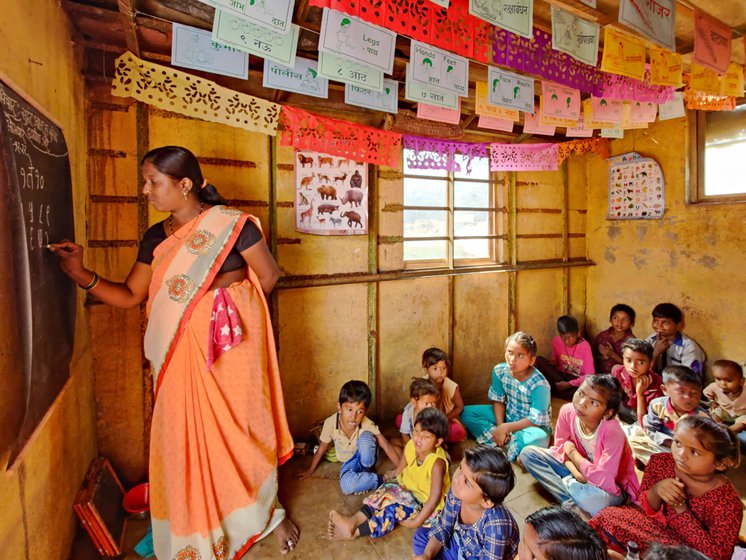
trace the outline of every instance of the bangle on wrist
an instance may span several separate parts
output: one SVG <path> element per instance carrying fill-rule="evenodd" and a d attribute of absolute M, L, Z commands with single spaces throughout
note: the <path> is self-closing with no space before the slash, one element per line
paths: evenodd
<path fill-rule="evenodd" d="M 96 287 L 100 280 L 100 276 L 95 272 L 94 271 L 93 276 L 93 277 L 90 283 L 84 286 L 80 285 L 79 286 L 82 290 L 88 291 Z"/>

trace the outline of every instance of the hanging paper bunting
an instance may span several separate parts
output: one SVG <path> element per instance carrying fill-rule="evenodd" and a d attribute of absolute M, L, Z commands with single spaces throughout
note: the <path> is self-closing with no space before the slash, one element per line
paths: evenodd
<path fill-rule="evenodd" d="M 694 47 L 693 60 L 711 70 L 721 74 L 726 73 L 731 57 L 731 39 L 732 33 L 729 27 L 713 17 L 695 8 L 694 29 Z"/>
<path fill-rule="evenodd" d="M 604 27 L 604 46 L 602 58 L 601 69 L 606 72 L 617 74 L 640 80 L 644 79 L 645 71 L 645 45 L 643 41 L 635 37 L 621 33 L 609 27 Z"/>
<path fill-rule="evenodd" d="M 680 54 L 671 52 L 655 46 L 650 46 L 649 50 L 650 62 L 650 83 L 658 85 L 680 87 L 682 84 L 682 60 Z"/>
<path fill-rule="evenodd" d="M 712 95 L 720 95 L 720 78 L 716 72 L 698 64 L 692 61 L 691 68 L 691 73 L 689 85 L 690 89 L 696 92 L 700 92 Z"/>
<path fill-rule="evenodd" d="M 603 77 L 603 93 L 595 96 L 619 100 L 650 101 L 656 103 L 663 103 L 673 98 L 675 90 L 674 86 L 665 86 L 651 85 L 649 80 L 650 76 L 646 70 L 645 79 L 641 81 L 624 76 L 606 73 L 602 73 Z"/>
<path fill-rule="evenodd" d="M 443 140 L 432 138 L 408 135 L 403 136 L 403 146 L 406 151 L 407 166 L 412 169 L 425 169 L 446 170 L 452 172 L 458 172 L 462 171 L 460 163 L 456 159 L 456 155 L 462 156 L 465 161 L 465 169 L 467 174 L 471 172 L 472 162 L 475 158 L 487 158 L 487 143 L 473 143 Z"/>
<path fill-rule="evenodd" d="M 530 39 L 532 37 L 533 15 L 533 0 L 510 0 L 510 3 L 485 0 L 469 0 L 469 13 L 472 15 L 487 21 L 500 28 L 510 31 L 519 35 Z"/>
<path fill-rule="evenodd" d="M 398 168 L 400 163 L 401 134 L 330 118 L 314 115 L 301 109 L 282 105 L 281 121 L 284 128 L 281 139 L 281 145 L 293 147 L 300 150 L 314 150 L 357 161 Z"/>
<path fill-rule="evenodd" d="M 508 144 L 492 143 L 490 148 L 491 171 L 558 171 L 558 156 L 559 144 L 555 143 L 527 144 Z"/>
<path fill-rule="evenodd" d="M 478 115 L 488 116 L 494 118 L 507 120 L 515 122 L 519 121 L 519 111 L 516 109 L 510 109 L 493 105 L 489 103 L 489 85 L 485 82 L 476 82 L 475 105 L 475 113 Z"/>
<path fill-rule="evenodd" d="M 552 48 L 565 53 L 585 64 L 595 67 L 598 57 L 598 46 L 600 31 L 599 25 L 580 18 L 551 4 L 552 28 Z"/>
<path fill-rule="evenodd" d="M 130 97 L 152 106 L 191 117 L 263 133 L 275 136 L 280 110 L 280 105 L 225 88 L 211 81 L 161 65 L 141 60 L 129 51 L 115 60 L 115 72 L 111 91 L 113 96 Z"/>
<path fill-rule="evenodd" d="M 630 27 L 645 37 L 665 47 L 670 51 L 675 51 L 675 12 L 676 0 L 620 0 L 618 22 Z"/>
<path fill-rule="evenodd" d="M 742 97 L 744 94 L 744 67 L 734 63 L 729 65 L 727 71 L 721 78 L 721 89 L 720 94 L 725 96 Z"/>
<path fill-rule="evenodd" d="M 687 109 L 710 111 L 730 111 L 735 109 L 736 105 L 736 98 L 729 96 L 713 95 L 691 89 L 690 86 L 690 76 L 685 74 L 685 80 L 684 99 Z"/>
<path fill-rule="evenodd" d="M 583 139 L 570 141 L 559 143 L 558 154 L 558 163 L 560 164 L 567 158 L 574 155 L 584 155 L 590 153 L 594 153 L 601 158 L 608 158 L 609 154 L 609 145 L 608 140 L 600 138 L 591 138 L 587 139 Z"/>

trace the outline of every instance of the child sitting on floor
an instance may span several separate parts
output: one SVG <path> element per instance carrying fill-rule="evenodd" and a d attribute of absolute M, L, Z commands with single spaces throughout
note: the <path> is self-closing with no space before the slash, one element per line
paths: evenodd
<path fill-rule="evenodd" d="M 727 425 L 729 430 L 737 434 L 742 450 L 746 445 L 746 394 L 743 390 L 744 380 L 742 367 L 736 362 L 729 360 L 718 360 L 713 364 L 712 371 L 715 381 L 706 387 L 704 391 L 705 396 L 711 401 L 710 415 L 717 421 L 722 422 Z"/>
<path fill-rule="evenodd" d="M 444 499 L 450 485 L 448 461 L 441 445 L 448 432 L 448 420 L 442 412 L 434 408 L 426 408 L 417 415 L 412 439 L 406 444 L 403 457 L 396 470 L 387 473 L 386 479 L 396 478 L 396 482 L 386 482 L 364 500 L 364 506 L 353 516 L 345 516 L 332 509 L 327 532 L 333 540 L 350 540 L 361 536 L 380 537 L 390 532 L 398 524 L 411 528 L 420 527 L 443 508 Z"/>
<path fill-rule="evenodd" d="M 735 435 L 708 417 L 687 416 L 676 425 L 671 453 L 653 454 L 645 471 L 641 486 L 640 502 L 642 510 L 630 507 L 609 507 L 602 511 L 589 522 L 613 550 L 623 553 L 629 540 L 635 541 L 643 552 L 653 541 L 675 546 L 686 545 L 715 560 L 729 560 L 737 542 L 742 519 L 742 505 L 737 491 L 725 475 L 728 468 L 737 466 L 739 459 L 739 447 Z"/>
<path fill-rule="evenodd" d="M 493 401 L 493 405 L 472 405 L 466 406 L 462 415 L 462 421 L 469 432 L 474 435 L 478 443 L 502 447 L 507 444 L 508 448 L 507 455 L 511 461 L 515 460 L 522 449 L 529 444 L 547 448 L 551 431 L 551 414 L 550 387 L 546 380 L 534 366 L 536 358 L 536 343 L 533 337 L 523 332 L 517 332 L 506 338 L 505 351 L 505 362 L 494 366 L 492 374 L 492 384 L 488 393 L 488 398 Z"/>
<path fill-rule="evenodd" d="M 639 486 L 631 450 L 619 422 L 615 419 L 622 393 L 619 382 L 609 374 L 588 376 L 573 397 L 573 402 L 562 407 L 556 424 L 554 444 L 549 450 L 532 446 L 524 448 L 520 455 L 521 462 L 526 470 L 563 505 L 576 505 L 591 517 L 609 505 L 621 505 L 629 498 L 631 502 L 636 502 Z"/>
<path fill-rule="evenodd" d="M 635 336 L 631 329 L 634 325 L 636 314 L 633 308 L 625 304 L 620 303 L 613 306 L 610 312 L 610 320 L 611 326 L 607 329 L 598 333 L 594 340 L 593 345 L 596 369 L 597 373 L 610 373 L 615 365 L 623 364 L 622 351 L 622 344 Z"/>
<path fill-rule="evenodd" d="M 410 388 L 410 401 L 405 407 L 401 415 L 396 419 L 402 436 L 402 441 L 405 445 L 411 439 L 414 428 L 414 420 L 420 412 L 426 408 L 437 407 L 439 392 L 437 388 L 429 379 L 419 378 L 413 378 Z"/>
<path fill-rule="evenodd" d="M 622 346 L 623 365 L 619 365 L 612 368 L 611 374 L 618 379 L 624 392 L 619 412 L 620 419 L 628 424 L 632 424 L 637 421 L 641 423 L 650 401 L 663 395 L 661 386 L 662 382 L 661 376 L 650 369 L 652 358 L 653 349 L 649 342 L 634 338 L 626 341 Z"/>
<path fill-rule="evenodd" d="M 698 375 L 688 367 L 682 366 L 668 366 L 663 372 L 663 388 L 665 396 L 659 397 L 650 402 L 647 414 L 643 417 L 642 430 L 639 424 L 632 426 L 628 431 L 628 439 L 635 458 L 645 465 L 652 454 L 670 452 L 675 427 L 682 417 L 689 415 L 708 416 L 706 410 L 699 404 L 702 392 Z"/>
<path fill-rule="evenodd" d="M 597 533 L 574 512 L 557 506 L 544 508 L 533 513 L 526 517 L 523 535 L 516 560 L 532 560 L 536 559 L 549 560 L 607 560 L 608 556 L 603 542 Z"/>
<path fill-rule="evenodd" d="M 552 394 L 563 399 L 570 400 L 577 387 L 581 384 L 584 377 L 594 373 L 594 365 L 591 345 L 581 337 L 578 321 L 574 317 L 562 316 L 557 321 L 557 330 L 559 334 L 553 338 L 550 361 L 538 356 L 536 360 L 536 367 L 544 376 L 551 386 Z"/>
<path fill-rule="evenodd" d="M 465 407 L 459 389 L 458 384 L 448 377 L 449 362 L 446 353 L 438 348 L 431 347 L 422 354 L 422 366 L 426 373 L 423 378 L 428 379 L 435 385 L 439 392 L 437 408 L 446 414 L 450 424 L 449 432 L 446 442 L 460 442 L 466 439 L 466 430 L 458 418 Z"/>
<path fill-rule="evenodd" d="M 661 371 L 669 365 L 682 365 L 691 368 L 702 379 L 705 357 L 704 353 L 697 343 L 681 331 L 683 327 L 683 316 L 681 310 L 675 305 L 671 303 L 663 303 L 655 306 L 652 312 L 652 327 L 655 332 L 646 339 L 654 347 L 652 365 L 657 371 Z"/>
<path fill-rule="evenodd" d="M 353 380 L 344 384 L 340 390 L 336 413 L 326 419 L 319 437 L 320 443 L 308 470 L 298 473 L 299 478 L 304 479 L 312 475 L 322 458 L 343 463 L 340 474 L 340 488 L 344 494 L 363 493 L 377 488 L 383 481 L 383 477 L 372 471 L 377 459 L 377 444 L 395 465 L 401 460 L 399 454 L 383 435 L 375 424 L 365 416 L 372 397 L 371 392 L 367 384 L 361 381 Z M 326 453 L 333 444 L 333 453 Z"/>
<path fill-rule="evenodd" d="M 501 450 L 485 446 L 466 449 L 461 464 L 454 474 L 451 490 L 447 495 L 444 509 L 434 522 L 431 528 L 420 528 L 414 533 L 413 544 L 415 560 L 431 560 L 436 558 L 450 560 L 478 558 L 482 560 L 513 560 L 518 549 L 519 533 L 517 524 L 510 511 L 503 503 L 515 484 L 513 469 Z"/>

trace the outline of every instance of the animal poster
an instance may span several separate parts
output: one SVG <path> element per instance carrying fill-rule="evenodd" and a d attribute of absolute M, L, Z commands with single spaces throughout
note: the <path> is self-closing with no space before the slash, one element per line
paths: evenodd
<path fill-rule="evenodd" d="M 587 21 L 551 4 L 552 30 L 552 49 L 566 53 L 582 63 L 595 67 L 597 63 L 600 28 L 599 24 Z"/>
<path fill-rule="evenodd" d="M 528 39 L 532 39 L 533 15 L 533 0 L 469 0 L 469 13 L 492 24 L 517 34 Z"/>
<path fill-rule="evenodd" d="M 620 0 L 619 7 L 618 22 L 633 29 L 648 39 L 665 47 L 670 51 L 676 51 L 675 38 L 675 16 L 676 0 Z"/>
<path fill-rule="evenodd" d="M 608 219 L 662 219 L 665 209 L 665 202 L 664 179 L 662 171 L 658 163 L 652 159 L 642 157 L 633 152 L 609 159 L 609 204 Z"/>
<path fill-rule="evenodd" d="M 411 52 L 409 64 L 412 79 L 422 85 L 455 93 L 461 96 L 468 96 L 469 61 L 465 58 L 431 46 L 425 43 L 411 40 Z"/>
<path fill-rule="evenodd" d="M 368 233 L 368 177 L 367 164 L 353 161 L 345 158 L 314 152 L 296 151 L 295 157 L 296 195 L 295 199 L 296 219 L 296 231 L 318 235 L 362 235 Z"/>
<path fill-rule="evenodd" d="M 213 42 L 210 32 L 173 22 L 171 61 L 172 65 L 214 73 L 244 79 L 248 78 L 249 55 L 245 52 Z"/>

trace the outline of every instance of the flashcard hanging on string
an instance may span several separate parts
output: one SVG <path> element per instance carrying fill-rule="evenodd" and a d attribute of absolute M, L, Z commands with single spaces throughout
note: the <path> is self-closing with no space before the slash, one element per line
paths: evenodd
<path fill-rule="evenodd" d="M 533 114 L 525 113 L 524 116 L 524 123 L 523 132 L 529 134 L 536 134 L 540 135 L 553 136 L 556 130 L 555 126 L 551 125 L 542 125 L 540 121 L 539 113 L 537 112 Z"/>
<path fill-rule="evenodd" d="M 580 18 L 551 4 L 552 28 L 552 49 L 566 53 L 582 63 L 595 67 L 598 61 L 598 49 L 600 29 L 599 25 Z"/>
<path fill-rule="evenodd" d="M 511 109 L 495 105 L 489 104 L 489 85 L 485 82 L 476 82 L 475 107 L 475 113 L 478 115 L 489 116 L 493 118 L 508 120 L 514 122 L 519 121 L 519 111 L 516 109 Z"/>
<path fill-rule="evenodd" d="M 622 117 L 622 111 L 623 105 L 622 101 L 603 98 L 591 97 L 591 106 L 593 121 L 609 122 L 616 123 L 620 122 Z"/>
<path fill-rule="evenodd" d="M 267 59 L 264 60 L 263 87 L 299 93 L 305 95 L 323 98 L 328 98 L 328 80 L 318 75 L 317 61 L 297 57 L 293 68 L 289 68 Z"/>
<path fill-rule="evenodd" d="M 534 113 L 534 79 L 502 70 L 491 66 L 488 69 L 489 99 L 491 104 L 498 105 L 530 113 Z"/>
<path fill-rule="evenodd" d="M 744 90 L 744 66 L 733 63 L 728 66 L 727 72 L 721 77 L 721 88 L 720 95 L 736 97 L 742 97 Z"/>
<path fill-rule="evenodd" d="M 542 97 L 543 101 L 542 112 L 548 116 L 577 121 L 580 115 L 581 104 L 580 101 L 580 92 L 576 89 L 560 85 L 552 82 L 542 81 Z"/>
<path fill-rule="evenodd" d="M 515 122 L 511 120 L 498 118 L 486 115 L 479 115 L 477 126 L 483 128 L 497 131 L 512 132 Z"/>
<path fill-rule="evenodd" d="M 603 138 L 607 138 L 620 139 L 624 138 L 624 129 L 622 129 L 620 125 L 616 127 L 608 128 L 601 128 L 600 136 Z"/>
<path fill-rule="evenodd" d="M 457 109 L 453 109 L 422 103 L 418 103 L 417 108 L 417 118 L 450 124 L 459 124 L 461 116 L 460 101 L 459 99 L 459 106 Z"/>
<path fill-rule="evenodd" d="M 715 72 L 723 75 L 727 70 L 731 56 L 731 39 L 732 33 L 729 27 L 713 17 L 695 8 L 694 28 L 695 26 L 693 60 Z"/>
<path fill-rule="evenodd" d="M 675 38 L 675 16 L 676 0 L 620 0 L 619 7 L 618 22 L 624 24 L 633 29 L 648 39 L 661 45 L 671 51 L 676 51 Z"/>
<path fill-rule="evenodd" d="M 318 45 L 319 51 L 332 53 L 382 71 L 387 74 L 391 74 L 393 67 L 396 33 L 347 14 L 324 7 Z"/>
<path fill-rule="evenodd" d="M 360 62 L 336 55 L 337 54 L 319 51 L 319 73 L 326 78 L 346 83 L 347 84 L 356 85 L 377 91 L 383 91 L 384 73 L 379 69 L 367 66 Z"/>
<path fill-rule="evenodd" d="M 656 85 L 680 87 L 682 83 L 682 59 L 681 55 L 655 46 L 650 46 L 649 50 L 650 66 L 650 83 Z"/>
<path fill-rule="evenodd" d="M 642 158 L 634 152 L 608 159 L 609 165 L 609 198 L 608 219 L 659 219 L 663 217 L 665 210 L 665 188 L 663 174 L 659 164 L 650 158 Z"/>
<path fill-rule="evenodd" d="M 629 116 L 630 122 L 637 123 L 649 123 L 655 121 L 657 113 L 657 104 L 650 102 L 631 101 L 628 104 L 630 108 L 630 112 Z"/>
<path fill-rule="evenodd" d="M 244 79 L 248 79 L 248 65 L 249 57 L 246 52 L 212 42 L 211 32 L 176 23 L 172 23 L 172 44 L 171 61 L 172 65 Z"/>
<path fill-rule="evenodd" d="M 422 85 L 455 93 L 460 96 L 468 96 L 469 63 L 467 59 L 418 41 L 412 40 L 410 52 L 410 64 L 413 79 Z"/>
<path fill-rule="evenodd" d="M 667 120 L 684 117 L 686 114 L 683 97 L 683 92 L 675 92 L 674 99 L 666 103 L 658 105 L 658 119 L 662 121 Z"/>
<path fill-rule="evenodd" d="M 576 126 L 566 128 L 565 137 L 582 138 L 589 138 L 593 136 L 593 128 L 586 128 L 584 118 L 582 115 L 578 121 Z"/>
<path fill-rule="evenodd" d="M 407 64 L 405 87 L 405 99 L 415 102 L 422 102 L 452 109 L 457 109 L 459 105 L 459 96 L 456 94 L 434 89 L 423 85 L 413 80 L 411 76 L 411 65 Z"/>
<path fill-rule="evenodd" d="M 288 33 L 292 18 L 292 12 L 294 5 L 294 0 L 199 0 L 206 4 L 222 10 L 228 11 L 251 20 L 264 27 L 270 28 L 280 33 Z"/>
<path fill-rule="evenodd" d="M 384 79 L 383 84 L 383 91 L 378 91 L 350 84 L 345 84 L 345 103 L 380 111 L 396 114 L 398 111 L 398 96 L 399 82 L 394 80 Z"/>
<path fill-rule="evenodd" d="M 469 0 L 469 13 L 494 25 L 529 39 L 532 39 L 533 19 L 533 0 Z"/>
<path fill-rule="evenodd" d="M 610 73 L 629 77 L 640 81 L 644 78 L 646 66 L 646 49 L 644 41 L 636 37 L 618 32 L 610 27 L 604 27 L 604 46 L 601 64 L 601 70 Z"/>
<path fill-rule="evenodd" d="M 294 67 L 299 33 L 299 27 L 291 24 L 291 32 L 283 34 L 257 24 L 250 20 L 220 9 L 216 9 L 213 25 L 212 37 L 214 41 L 273 61 L 288 67 Z"/>

